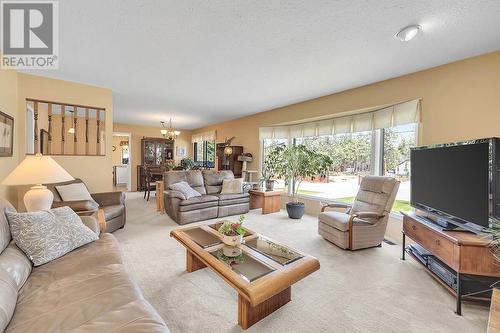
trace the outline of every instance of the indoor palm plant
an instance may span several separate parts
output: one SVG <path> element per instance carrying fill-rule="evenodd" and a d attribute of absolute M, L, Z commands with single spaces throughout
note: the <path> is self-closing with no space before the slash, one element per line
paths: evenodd
<path fill-rule="evenodd" d="M 303 216 L 305 208 L 304 203 L 298 201 L 297 195 L 302 181 L 306 178 L 313 179 L 319 176 L 324 177 L 333 163 L 332 159 L 328 156 L 311 149 L 301 144 L 288 147 L 284 145 L 279 145 L 274 149 L 277 153 L 277 157 L 275 161 L 275 170 L 278 177 L 286 179 L 287 184 L 293 181 L 292 197 L 292 201 L 287 203 L 287 211 L 290 218 L 299 219 Z"/>

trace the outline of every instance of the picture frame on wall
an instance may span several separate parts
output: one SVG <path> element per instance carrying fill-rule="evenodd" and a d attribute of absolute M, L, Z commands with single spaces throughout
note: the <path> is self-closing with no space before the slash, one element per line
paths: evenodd
<path fill-rule="evenodd" d="M 9 157 L 13 156 L 13 148 L 14 126 L 14 118 L 0 111 L 0 157 Z"/>
<path fill-rule="evenodd" d="M 177 147 L 176 151 L 177 157 L 182 158 L 186 156 L 186 148 L 184 147 Z"/>

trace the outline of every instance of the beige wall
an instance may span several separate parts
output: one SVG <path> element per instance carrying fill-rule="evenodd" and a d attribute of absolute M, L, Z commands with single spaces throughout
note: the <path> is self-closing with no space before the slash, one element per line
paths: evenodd
<path fill-rule="evenodd" d="M 137 165 L 140 165 L 141 155 L 141 139 L 144 137 L 152 137 L 161 138 L 160 129 L 160 125 L 157 127 L 115 123 L 114 126 L 114 132 L 127 133 L 131 133 L 131 144 L 129 145 L 130 149 L 131 159 L 132 186 L 131 187 L 132 191 L 135 191 L 137 187 Z M 182 158 L 177 156 L 177 147 L 185 147 L 187 156 L 192 156 L 191 131 L 181 130 L 181 134 L 175 141 L 174 158 L 176 163 L 179 163 Z"/>
<path fill-rule="evenodd" d="M 222 142 L 225 137 L 237 136 L 233 144 L 243 145 L 246 152 L 252 153 L 256 159 L 251 168 L 258 168 L 260 156 L 259 152 L 258 127 L 266 126 L 339 113 L 409 100 L 422 97 L 421 125 L 419 129 L 419 144 L 432 144 L 487 137 L 500 136 L 500 51 L 484 55 L 361 87 L 261 113 L 194 130 L 193 134 L 210 130 L 217 130 L 217 142 Z M 401 220 L 391 218 L 386 236 L 397 242 L 401 236 Z M 320 210 L 317 203 L 310 202 L 308 212 L 316 213 Z"/>
<path fill-rule="evenodd" d="M 259 159 L 258 127 L 328 115 L 420 98 L 422 98 L 422 125 L 419 132 L 421 145 L 493 136 L 500 136 L 500 53 L 496 52 L 489 54 L 472 58 L 350 90 L 222 123 L 194 130 L 193 134 L 210 130 L 217 130 L 217 142 L 222 142 L 225 137 L 237 136 L 233 144 L 243 145 L 246 152 L 250 152 Z"/>
<path fill-rule="evenodd" d="M 103 192 L 112 190 L 112 137 L 113 105 L 112 90 L 83 84 L 18 73 L 18 116 L 16 120 L 21 124 L 25 124 L 26 119 L 25 104 L 26 98 L 30 98 L 65 103 L 101 107 L 106 110 L 105 126 L 106 144 L 106 156 L 53 156 L 53 158 L 73 176 L 80 178 L 85 181 L 91 192 Z M 25 131 L 24 126 L 18 133 L 18 147 L 20 155 L 20 160 L 24 159 L 26 148 Z"/>
<path fill-rule="evenodd" d="M 19 158 L 18 141 L 18 135 L 21 128 L 18 115 L 17 102 L 17 73 L 13 70 L 0 70 L 0 111 L 14 117 L 14 151 L 12 157 L 0 157 L 0 182 L 13 170 L 18 163 Z M 15 204 L 17 196 L 16 189 L 3 186 L 0 185 L 0 198 L 4 198 Z"/>

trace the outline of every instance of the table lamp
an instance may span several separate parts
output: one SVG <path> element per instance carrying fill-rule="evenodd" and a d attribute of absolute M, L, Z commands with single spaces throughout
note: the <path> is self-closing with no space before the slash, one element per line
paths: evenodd
<path fill-rule="evenodd" d="M 24 196 L 24 203 L 28 212 L 47 210 L 51 208 L 53 200 L 53 193 L 41 184 L 46 183 L 55 183 L 74 180 L 72 176 L 54 160 L 50 157 L 39 154 L 32 156 L 28 156 L 3 180 L 2 185 L 10 186 L 19 185 L 34 185 L 30 189 Z"/>

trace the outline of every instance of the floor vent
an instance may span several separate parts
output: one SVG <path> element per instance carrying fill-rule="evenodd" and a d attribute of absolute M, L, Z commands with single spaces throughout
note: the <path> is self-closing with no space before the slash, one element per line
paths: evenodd
<path fill-rule="evenodd" d="M 384 238 L 383 242 L 384 240 L 384 244 L 385 243 L 389 245 L 395 245 L 397 244 L 389 240 Z"/>

